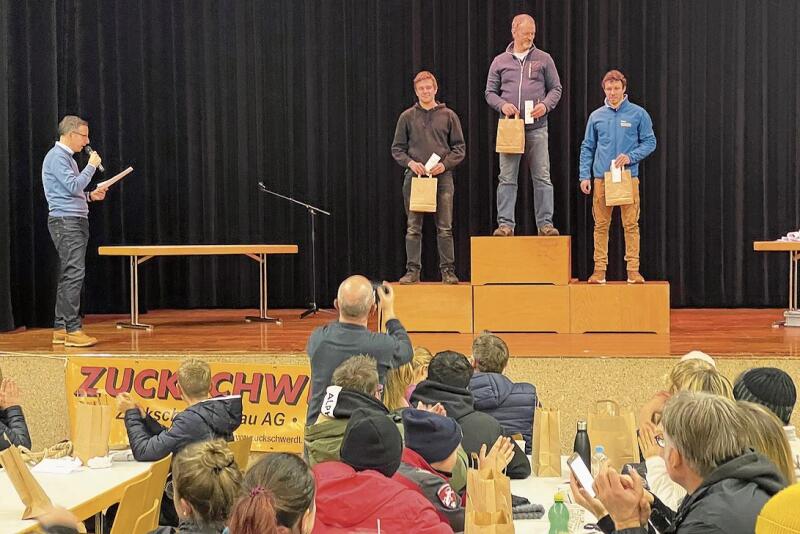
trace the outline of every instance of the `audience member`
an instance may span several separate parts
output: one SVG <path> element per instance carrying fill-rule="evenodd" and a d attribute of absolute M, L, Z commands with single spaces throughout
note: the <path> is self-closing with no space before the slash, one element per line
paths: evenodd
<path fill-rule="evenodd" d="M 317 419 L 327 387 L 331 384 L 333 372 L 343 361 L 355 355 L 362 354 L 369 355 L 376 359 L 380 383 L 384 383 L 388 370 L 412 361 L 413 350 L 406 330 L 394 314 L 394 290 L 386 282 L 374 291 L 369 280 L 362 276 L 351 276 L 341 283 L 334 305 L 339 312 L 339 320 L 313 330 L 307 344 L 306 351 L 310 359 L 312 387 L 305 425 L 312 425 Z M 376 293 L 386 326 L 386 334 L 371 332 L 368 328 L 368 320 L 376 305 Z"/>
<path fill-rule="evenodd" d="M 737 405 L 741 411 L 748 438 L 749 446 L 769 459 L 778 469 L 789 485 L 796 483 L 795 465 L 791 449 L 785 434 L 780 420 L 764 406 L 746 401 L 738 401 Z"/>
<path fill-rule="evenodd" d="M 426 534 L 452 533 L 452 529 L 439 516 L 431 503 L 419 492 L 391 478 L 400 466 L 403 447 L 402 438 L 396 425 L 387 417 L 356 409 L 348 423 L 340 452 L 341 462 L 330 461 L 317 464 L 313 469 L 317 490 L 317 517 L 313 532 L 317 534 L 357 532 L 361 530 L 371 531 L 380 525 L 380 530 L 387 532 Z"/>
<path fill-rule="evenodd" d="M 525 441 L 525 453 L 530 455 L 532 448 L 532 429 L 535 409 L 538 403 L 535 385 L 525 382 L 515 383 L 502 374 L 506 367 L 509 359 L 509 351 L 505 342 L 497 336 L 484 332 L 473 341 L 473 356 L 477 370 L 470 381 L 469 388 L 473 395 L 475 408 L 494 417 L 502 426 L 506 435 L 521 434 Z"/>
<path fill-rule="evenodd" d="M 428 371 L 428 379 L 418 385 L 411 397 L 412 404 L 419 402 L 429 404 L 442 403 L 448 416 L 454 418 L 459 424 L 463 432 L 462 445 L 467 454 L 478 454 L 483 444 L 490 448 L 499 437 L 505 434 L 499 422 L 488 414 L 475 410 L 472 393 L 467 389 L 474 370 L 465 355 L 452 351 L 444 351 L 437 354 L 431 361 Z M 531 472 L 530 463 L 524 452 L 514 442 L 514 457 L 508 466 L 507 474 L 511 479 L 527 478 Z"/>
<path fill-rule="evenodd" d="M 315 525 L 316 508 L 315 501 L 315 482 L 311 471 L 302 459 L 291 453 L 271 453 L 263 456 L 248 469 L 242 484 L 243 494 L 234 505 L 229 521 L 229 534 L 310 534 Z"/>
<path fill-rule="evenodd" d="M 141 407 L 136 405 L 128 393 L 122 393 L 117 396 L 117 409 L 125 416 L 125 424 L 133 456 L 138 461 L 157 461 L 171 454 L 175 454 L 191 443 L 221 438 L 227 441 L 233 441 L 233 432 L 240 426 L 242 417 L 242 397 L 236 396 L 210 398 L 211 384 L 211 372 L 207 362 L 191 358 L 182 361 L 177 372 L 178 377 L 177 381 L 182 400 L 188 404 L 187 408 L 175 416 L 169 429 L 159 423 Z"/>
<path fill-rule="evenodd" d="M 709 355 L 704 352 L 696 350 L 694 350 L 685 354 L 681 357 L 680 361 L 684 361 L 694 359 L 696 359 L 704 361 L 716 369 L 716 363 L 714 359 Z"/>
<path fill-rule="evenodd" d="M 783 490 L 771 498 L 763 507 L 756 522 L 755 534 L 795 534 L 800 533 L 800 515 L 798 511 L 800 507 L 800 485 L 796 484 Z"/>
<path fill-rule="evenodd" d="M 31 449 L 31 440 L 30 435 L 20 403 L 20 394 L 19 389 L 14 380 L 10 378 L 4 378 L 0 369 L 0 450 L 3 450 L 12 445 L 25 447 Z"/>

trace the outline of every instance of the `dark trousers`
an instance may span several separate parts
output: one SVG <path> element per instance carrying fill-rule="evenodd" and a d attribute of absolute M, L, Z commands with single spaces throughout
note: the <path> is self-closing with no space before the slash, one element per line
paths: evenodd
<path fill-rule="evenodd" d="M 58 253 L 60 266 L 55 308 L 54 329 L 65 329 L 69 333 L 82 329 L 79 315 L 81 292 L 85 276 L 85 259 L 89 236 L 89 226 L 88 219 L 84 217 L 48 217 L 48 228 L 53 242 Z"/>
<path fill-rule="evenodd" d="M 434 220 L 437 230 L 437 240 L 440 270 L 454 270 L 454 246 L 452 230 L 454 188 L 452 172 L 446 172 L 438 175 L 437 196 L 437 209 L 434 215 Z M 409 211 L 412 175 L 411 171 L 406 171 L 403 186 L 404 205 L 407 217 L 406 247 L 407 261 L 406 267 L 408 271 L 414 271 L 419 272 L 421 268 L 421 248 L 422 230 L 425 213 Z"/>

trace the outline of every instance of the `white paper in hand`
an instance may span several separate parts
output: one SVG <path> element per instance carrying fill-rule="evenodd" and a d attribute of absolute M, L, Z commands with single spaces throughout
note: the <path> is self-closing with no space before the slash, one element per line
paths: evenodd
<path fill-rule="evenodd" d="M 428 160 L 425 165 L 425 167 L 426 171 L 430 174 L 433 168 L 441 161 L 441 157 L 437 154 L 433 153 Z"/>
<path fill-rule="evenodd" d="M 101 182 L 97 184 L 97 189 L 108 189 L 112 185 L 119 181 L 133 171 L 133 167 L 128 167 L 128 168 L 119 173 L 113 177 L 105 181 Z"/>
<path fill-rule="evenodd" d="M 622 180 L 621 171 L 622 173 L 622 168 L 616 166 L 615 161 L 616 160 L 612 160 L 610 170 L 613 183 L 620 183 Z"/>
<path fill-rule="evenodd" d="M 532 115 L 534 107 L 534 104 L 532 100 L 526 100 L 524 104 L 524 116 L 525 124 L 534 124 L 535 120 Z"/>

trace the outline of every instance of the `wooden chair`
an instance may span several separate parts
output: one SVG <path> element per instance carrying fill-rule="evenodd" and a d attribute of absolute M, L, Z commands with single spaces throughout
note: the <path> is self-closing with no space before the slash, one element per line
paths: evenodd
<path fill-rule="evenodd" d="M 143 502 L 148 503 L 156 499 L 160 510 L 161 501 L 165 491 L 167 478 L 169 474 L 171 465 L 172 453 L 166 457 L 152 464 L 150 471 L 151 475 L 148 488 L 147 493 L 144 497 Z M 155 529 L 158 525 L 159 514 L 156 514 L 155 521 L 150 530 Z"/>
<path fill-rule="evenodd" d="M 249 461 L 249 456 L 253 438 L 250 435 L 249 437 L 231 442 L 228 442 L 228 446 L 231 451 L 238 466 L 241 471 L 245 471 L 247 469 Z"/>
<path fill-rule="evenodd" d="M 158 523 L 160 508 L 160 499 L 158 500 L 153 500 L 153 506 L 138 517 L 130 533 L 133 534 L 147 534 L 156 528 Z"/>
<path fill-rule="evenodd" d="M 138 519 L 142 515 L 143 503 L 152 501 L 146 501 L 145 498 L 148 492 L 152 476 L 151 471 L 142 478 L 128 485 L 125 489 L 111 529 L 111 534 L 129 534 L 133 531 Z"/>

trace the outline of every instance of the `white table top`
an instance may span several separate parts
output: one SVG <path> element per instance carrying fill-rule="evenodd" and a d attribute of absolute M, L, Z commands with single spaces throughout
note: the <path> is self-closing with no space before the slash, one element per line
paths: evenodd
<path fill-rule="evenodd" d="M 73 511 L 83 507 L 101 495 L 119 490 L 129 482 L 147 471 L 152 464 L 141 462 L 117 462 L 107 469 L 92 469 L 84 468 L 80 471 L 67 474 L 33 474 L 53 503 Z M 5 471 L 0 469 L 0 533 L 8 534 L 28 531 L 36 526 L 37 522 L 33 520 L 20 520 L 25 508 L 19 498 Z M 92 514 L 101 510 L 91 510 Z"/>

